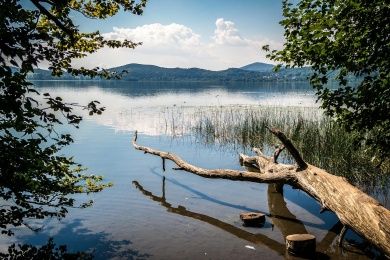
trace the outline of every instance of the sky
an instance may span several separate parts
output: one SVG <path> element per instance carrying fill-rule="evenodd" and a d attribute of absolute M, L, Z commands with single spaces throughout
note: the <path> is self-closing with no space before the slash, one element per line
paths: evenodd
<path fill-rule="evenodd" d="M 74 14 L 74 19 L 81 31 L 99 30 L 107 39 L 130 40 L 144 43 L 134 50 L 128 49 L 103 49 L 87 58 L 75 62 L 75 66 L 84 66 L 91 67 L 98 66 L 107 68 L 132 63 L 149 64 L 167 67 L 180 67 L 184 68 L 195 67 L 217 70 L 243 66 L 253 62 L 260 62 L 273 63 L 265 58 L 265 52 L 261 50 L 261 46 L 268 44 L 275 49 L 281 48 L 283 43 L 283 31 L 279 22 L 282 18 L 282 0 L 149 0 L 143 14 L 139 16 L 129 13 L 121 12 L 111 18 L 104 20 L 87 19 L 81 15 Z"/>

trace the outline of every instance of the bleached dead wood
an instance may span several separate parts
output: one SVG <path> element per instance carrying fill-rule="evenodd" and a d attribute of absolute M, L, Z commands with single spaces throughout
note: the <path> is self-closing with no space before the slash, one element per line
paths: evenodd
<path fill-rule="evenodd" d="M 269 129 L 280 140 L 296 161 L 297 165 L 289 165 L 277 163 L 277 157 L 276 159 L 263 155 L 259 149 L 253 150 L 257 153 L 257 157 L 251 157 L 244 155 L 240 155 L 240 163 L 256 166 L 260 172 L 254 172 L 226 169 L 206 169 L 190 164 L 175 154 L 143 146 L 137 144 L 137 131 L 132 142 L 135 149 L 154 155 L 161 157 L 163 162 L 167 159 L 175 163 L 179 169 L 207 178 L 220 178 L 241 181 L 249 181 L 261 183 L 276 183 L 289 184 L 302 190 L 317 200 L 322 206 L 322 208 L 332 211 L 338 216 L 342 224 L 358 233 L 368 241 L 383 251 L 386 255 L 390 256 L 390 211 L 385 208 L 377 201 L 368 195 L 352 185 L 344 178 L 330 174 L 324 170 L 306 163 L 288 138 L 283 133 L 276 129 Z"/>

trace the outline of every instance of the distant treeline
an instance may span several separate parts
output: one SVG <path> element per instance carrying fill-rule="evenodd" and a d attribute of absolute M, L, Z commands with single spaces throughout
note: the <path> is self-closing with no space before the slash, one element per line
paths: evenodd
<path fill-rule="evenodd" d="M 122 80 L 129 81 L 177 81 L 232 82 L 247 82 L 270 81 L 306 81 L 311 72 L 311 68 L 305 68 L 283 69 L 277 72 L 272 71 L 273 65 L 268 64 L 256 63 L 239 68 L 232 68 L 220 71 L 213 71 L 196 68 L 165 68 L 152 65 L 130 64 L 110 69 L 110 71 L 114 71 L 119 73 L 125 70 L 127 73 L 123 75 Z M 36 69 L 34 73 L 29 74 L 28 78 L 31 80 L 89 80 L 92 78 L 81 76 L 76 77 L 66 73 L 59 78 L 52 76 L 49 70 Z"/>

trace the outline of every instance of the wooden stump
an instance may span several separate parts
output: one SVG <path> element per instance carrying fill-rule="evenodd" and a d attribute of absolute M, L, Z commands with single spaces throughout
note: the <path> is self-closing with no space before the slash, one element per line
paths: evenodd
<path fill-rule="evenodd" d="M 315 254 L 316 250 L 316 239 L 314 235 L 308 234 L 295 234 L 291 235 L 286 236 L 286 248 L 288 252 L 289 253 L 293 255 L 300 256 L 312 256 Z"/>
<path fill-rule="evenodd" d="M 264 224 L 265 220 L 265 215 L 261 213 L 253 212 L 250 212 L 246 213 L 242 213 L 240 214 L 240 218 L 244 223 L 245 226 L 261 226 Z"/>

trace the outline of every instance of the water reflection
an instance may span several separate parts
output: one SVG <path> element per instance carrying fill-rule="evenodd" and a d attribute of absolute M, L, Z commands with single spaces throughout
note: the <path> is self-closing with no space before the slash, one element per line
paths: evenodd
<path fill-rule="evenodd" d="M 285 245 L 283 241 L 276 240 L 260 233 L 251 233 L 243 228 L 239 228 L 233 225 L 207 215 L 191 211 L 180 205 L 175 207 L 166 200 L 166 189 L 165 184 L 166 180 L 165 176 L 162 176 L 162 196 L 157 196 L 147 190 L 137 181 L 132 182 L 135 187 L 144 195 L 154 201 L 159 202 L 160 205 L 167 209 L 168 212 L 195 219 L 207 223 L 225 231 L 239 238 L 255 244 L 261 244 L 273 251 L 290 259 L 300 259 L 289 255 L 285 251 Z M 307 233 L 306 228 L 302 221 L 298 220 L 296 216 L 289 211 L 280 188 L 270 183 L 268 187 L 268 201 L 270 213 L 272 217 L 272 221 L 276 228 L 280 230 L 284 237 L 290 234 L 297 233 Z M 343 226 L 338 220 L 328 231 L 321 241 L 317 241 L 317 248 L 316 259 L 329 259 L 342 258 L 367 259 L 364 253 L 356 248 L 352 250 L 345 248 L 339 248 L 336 242 L 336 239 Z M 273 217 L 275 216 L 282 216 L 280 217 Z"/>
<path fill-rule="evenodd" d="M 284 199 L 283 192 L 283 186 L 279 186 L 275 184 L 268 184 L 268 202 L 269 212 L 262 211 L 257 209 L 248 207 L 244 205 L 235 204 L 215 198 L 207 194 L 182 183 L 174 179 L 168 178 L 158 173 L 154 167 L 151 171 L 154 175 L 163 178 L 163 186 L 162 193 L 165 198 L 165 181 L 169 182 L 186 190 L 198 196 L 198 198 L 220 205 L 245 211 L 258 212 L 264 214 L 272 220 L 273 224 L 276 222 L 280 222 L 287 226 L 283 230 L 288 233 L 282 234 L 285 236 L 296 233 L 307 233 L 307 232 L 303 225 L 310 227 L 323 229 L 326 228 L 325 222 L 333 219 L 327 218 L 323 215 L 320 215 L 320 219 L 322 220 L 322 224 L 314 223 L 297 219 L 295 215 L 290 212 Z M 314 215 L 318 215 L 318 212 L 310 212 Z M 268 227 L 270 223 L 266 223 L 265 227 Z M 294 227 L 304 227 L 299 229 Z"/>
<path fill-rule="evenodd" d="M 60 96 L 67 102 L 76 102 L 82 104 L 86 104 L 92 100 L 98 100 L 108 109 L 99 117 L 85 117 L 102 125 L 111 127 L 118 131 L 132 131 L 137 130 L 149 135 L 172 134 L 172 132 L 183 134 L 189 133 L 189 125 L 194 124 L 188 121 L 199 108 L 206 108 L 224 106 L 283 106 L 316 107 L 314 92 L 308 84 L 302 83 L 286 83 L 232 84 L 218 85 L 207 83 L 141 83 L 116 81 L 98 82 L 55 82 L 39 81 L 33 83 L 40 92 L 49 92 L 55 96 Z M 87 116 L 86 112 L 81 110 L 77 112 Z"/>
<path fill-rule="evenodd" d="M 284 199 L 283 192 L 283 185 L 277 184 L 268 184 L 267 192 L 268 198 L 268 205 L 271 216 L 276 216 L 272 220 L 274 225 L 277 226 L 282 233 L 284 237 L 291 234 L 304 234 L 308 233 L 302 221 L 298 220 L 295 215 L 291 213 L 287 207 L 287 204 Z M 286 222 L 286 219 L 291 220 Z"/>
<path fill-rule="evenodd" d="M 283 255 L 285 246 L 281 243 L 272 239 L 271 239 L 264 235 L 260 234 L 254 234 L 217 219 L 204 214 L 193 212 L 188 210 L 184 207 L 180 205 L 178 207 L 174 207 L 166 201 L 165 196 L 160 197 L 155 195 L 149 191 L 143 188 L 143 186 L 136 181 L 133 181 L 134 186 L 139 190 L 146 196 L 155 201 L 160 203 L 160 205 L 166 208 L 168 212 L 188 217 L 202 221 L 212 225 L 232 234 L 239 238 L 244 239 L 252 243 L 260 243 L 268 247 L 268 248 Z M 164 186 L 164 177 L 163 179 L 162 186 L 164 190 Z"/>
<path fill-rule="evenodd" d="M 188 191 L 198 196 L 198 198 L 212 202 L 220 205 L 229 207 L 242 210 L 245 211 L 259 211 L 256 209 L 247 207 L 247 206 L 230 203 L 229 202 L 214 198 L 204 193 L 180 182 L 174 179 L 168 178 L 160 174 L 155 170 L 158 168 L 154 168 L 150 170 L 153 174 L 162 178 L 163 178 L 163 194 L 165 194 L 165 181 L 167 181 Z M 265 212 L 261 212 L 261 213 L 266 214 Z"/>
<path fill-rule="evenodd" d="M 248 258 L 256 254 L 264 258 L 269 251 L 272 256 L 284 256 L 284 235 L 293 232 L 310 231 L 320 239 L 317 250 L 333 258 L 360 258 L 358 254 L 342 251 L 335 242 L 340 227 L 335 216 L 328 212 L 320 215 L 318 203 L 285 185 L 284 194 L 276 193 L 268 186 L 223 181 L 210 182 L 189 175 L 163 179 L 162 183 L 143 174 L 149 171 L 154 159 L 148 158 L 129 147 L 129 131 L 136 129 L 145 132 L 146 145 L 171 150 L 191 160 L 196 164 L 213 167 L 237 168 L 234 152 L 223 148 L 216 152 L 216 146 L 222 137 L 213 134 L 209 146 L 195 137 L 171 139 L 163 134 L 182 134 L 191 133 L 191 126 L 196 118 L 188 116 L 215 108 L 210 112 L 219 117 L 218 111 L 231 111 L 230 107 L 237 107 L 245 111 L 236 113 L 241 122 L 245 122 L 240 113 L 247 111 L 248 104 L 256 109 L 262 104 L 280 105 L 284 109 L 294 102 L 303 116 L 309 109 L 302 107 L 309 103 L 315 106 L 312 88 L 297 84 L 233 85 L 188 84 L 92 83 L 47 82 L 40 85 L 41 93 L 47 90 L 56 95 L 63 96 L 66 101 L 85 103 L 98 98 L 108 110 L 101 116 L 86 119 L 80 130 L 74 133 L 77 141 L 69 150 L 70 154 L 94 172 L 105 175 L 108 181 L 114 181 L 114 188 L 97 195 L 96 204 L 88 214 L 72 212 L 71 216 L 85 220 L 84 226 L 93 226 L 89 228 L 70 222 L 68 226 L 50 234 L 60 237 L 55 243 L 66 244 L 73 250 L 95 250 L 97 256 L 104 258 L 122 258 L 163 256 L 170 258 L 180 252 L 190 258 L 199 257 L 199 252 L 205 248 L 209 251 L 213 250 L 215 258 L 239 257 Z M 256 235 L 252 229 L 245 228 L 228 221 L 220 221 L 236 215 L 237 211 L 258 211 L 266 213 L 270 221 Z M 153 192 L 162 188 L 162 196 L 158 197 L 139 185 L 134 189 L 128 189 L 128 179 L 138 179 Z M 263 245 L 270 248 L 262 251 L 260 245 L 256 252 L 243 248 L 242 243 L 247 241 Z M 184 199 L 187 195 L 182 188 L 202 200 L 196 201 L 186 200 L 193 204 L 187 205 Z M 132 246 L 143 249 L 147 254 L 131 250 Z M 41 242 L 46 242 L 49 235 L 45 230 Z M 196 227 L 190 234 L 184 224 Z M 203 226 L 196 220 L 211 224 L 212 233 L 207 225 Z M 188 208 L 171 206 L 177 201 Z M 197 241 L 190 248 L 186 247 L 188 241 Z M 243 195 L 242 190 L 256 187 Z M 217 216 L 207 216 L 212 209 Z M 171 187 L 173 185 L 167 196 L 165 186 Z M 291 113 L 285 117 L 289 120 L 293 119 Z M 275 109 L 277 113 L 276 119 L 280 119 L 279 110 Z M 31 235 L 24 239 L 34 241 Z M 104 232 L 98 232 L 103 227 L 107 227 Z M 259 137 L 259 129 L 253 132 Z M 156 166 L 162 162 L 156 159 Z M 338 146 L 345 149 L 338 141 Z M 311 142 L 308 147 L 313 150 Z M 271 231 L 271 220 L 274 226 Z M 246 127 L 245 133 L 250 133 Z M 335 150 L 328 149 L 329 153 Z"/>
<path fill-rule="evenodd" d="M 56 89 L 65 88 L 78 91 L 96 88 L 106 90 L 106 92 L 114 93 L 131 97 L 144 96 L 158 96 L 164 94 L 190 94 L 205 93 L 217 90 L 233 94 L 243 94 L 247 96 L 251 96 L 255 98 L 259 96 L 276 96 L 285 93 L 293 93 L 299 96 L 307 96 L 314 95 L 314 91 L 308 82 L 265 82 L 247 83 L 243 82 L 223 83 L 197 82 L 134 82 L 113 80 L 111 81 L 33 81 L 34 85 L 38 88 L 45 88 Z"/>
<path fill-rule="evenodd" d="M 85 227 L 82 219 L 75 219 L 65 225 L 57 231 L 54 242 L 58 245 L 65 244 L 73 252 L 79 251 L 82 252 L 91 253 L 94 259 L 110 259 L 114 258 L 133 259 L 133 258 L 140 259 L 144 259 L 150 257 L 151 255 L 132 248 L 132 242 L 128 240 L 115 240 L 111 238 L 111 235 L 105 232 L 96 232 L 95 230 L 91 230 Z M 18 237 L 21 240 L 26 244 L 45 244 L 52 235 L 50 229 L 44 232 L 40 232 Z"/>
<path fill-rule="evenodd" d="M 126 132 L 137 130 L 144 134 L 157 136 L 161 135 L 178 136 L 192 135 L 197 137 L 197 141 L 207 145 L 230 147 L 243 150 L 256 146 L 265 149 L 275 141 L 265 126 L 279 127 L 292 139 L 307 161 L 334 174 L 343 176 L 376 197 L 386 207 L 390 206 L 388 198 L 389 175 L 376 167 L 371 161 L 371 155 L 362 150 L 355 149 L 351 136 L 324 117 L 323 113 L 315 102 L 314 92 L 307 83 L 270 83 L 248 84 L 172 83 L 145 83 L 114 81 L 80 82 L 76 81 L 66 82 L 34 82 L 40 92 L 48 92 L 63 97 L 64 101 L 84 104 L 97 99 L 108 109 L 101 116 L 84 117 L 100 125 L 107 126 L 116 130 Z M 83 115 L 87 111 L 77 111 Z"/>

